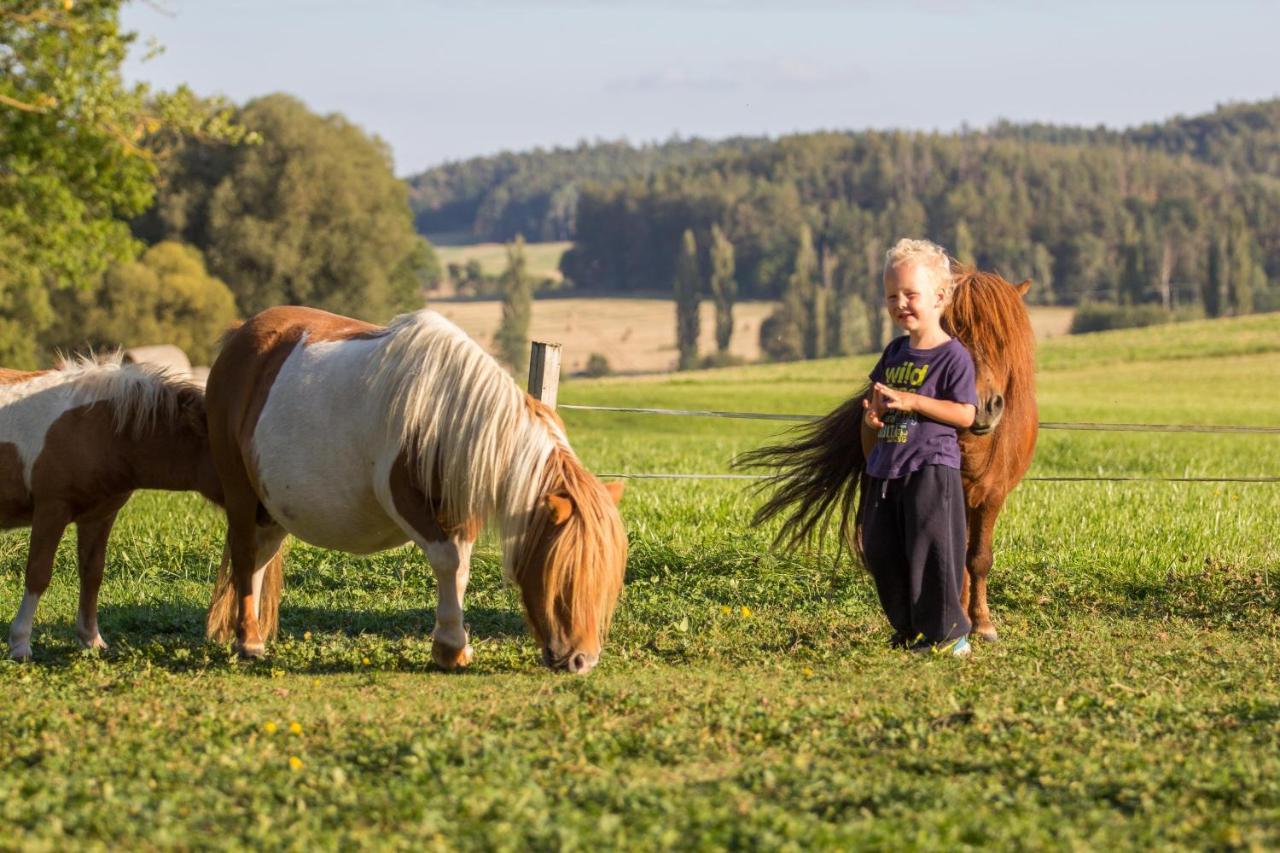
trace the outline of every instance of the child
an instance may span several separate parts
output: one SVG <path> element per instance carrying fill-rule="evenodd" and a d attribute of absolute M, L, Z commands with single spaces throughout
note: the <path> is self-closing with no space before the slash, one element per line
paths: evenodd
<path fill-rule="evenodd" d="M 887 253 L 883 277 L 888 311 L 895 324 L 908 334 L 891 342 L 869 376 L 873 384 L 871 400 L 864 400 L 863 447 L 869 448 L 866 471 L 871 479 L 862 521 L 865 560 L 876 584 L 879 599 L 895 633 L 894 644 L 924 650 L 940 648 L 959 656 L 968 655 L 970 622 L 961 604 L 966 542 L 966 514 L 957 431 L 973 425 L 977 401 L 974 362 L 965 347 L 942 330 L 941 317 L 953 287 L 949 260 L 944 250 L 930 241 L 902 239 Z"/>

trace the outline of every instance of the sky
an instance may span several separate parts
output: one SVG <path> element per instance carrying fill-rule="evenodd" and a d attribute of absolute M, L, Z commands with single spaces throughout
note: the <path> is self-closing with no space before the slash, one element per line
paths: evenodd
<path fill-rule="evenodd" d="M 392 146 L 397 174 L 410 175 L 446 161 L 509 151 L 618 138 L 638 143 L 693 136 L 772 135 L 824 129 L 896 128 L 949 131 L 963 124 L 981 128 L 998 119 L 1123 127 L 1209 111 L 1219 104 L 1280 97 L 1280 3 L 1275 0 L 1081 0 L 1059 3 L 1005 0 L 737 0 L 595 0 L 132 0 L 123 12 L 123 26 L 140 34 L 125 76 L 166 90 L 185 82 L 200 94 L 221 94 L 238 103 L 276 91 L 292 92 L 318 113 L 339 112 Z M 151 38 L 165 50 L 143 62 Z"/>

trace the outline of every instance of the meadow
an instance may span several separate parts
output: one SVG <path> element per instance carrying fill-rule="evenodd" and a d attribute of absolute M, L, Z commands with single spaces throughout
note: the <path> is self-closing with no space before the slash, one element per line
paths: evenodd
<path fill-rule="evenodd" d="M 492 537 L 479 547 L 467 604 L 477 662 L 456 676 L 430 668 L 433 581 L 422 557 L 407 548 L 363 559 L 293 544 L 287 563 L 281 634 L 262 663 L 243 663 L 201 634 L 223 528 L 216 512 L 195 497 L 141 494 L 125 510 L 112 540 L 101 610 L 108 652 L 81 652 L 74 641 L 75 543 L 65 542 L 35 627 L 35 662 L 0 664 L 0 847 L 360 847 L 449 849 L 720 848 L 1273 848 L 1280 844 L 1280 483 L 1026 482 L 1013 493 L 997 530 L 990 603 L 1002 639 L 961 660 L 892 651 L 866 574 L 833 552 L 770 553 L 771 533 L 748 523 L 756 502 L 740 482 L 632 480 L 622 505 L 632 547 L 626 587 L 600 667 L 583 679 L 542 671 L 521 620 L 517 596 L 502 585 Z M 1053 340 L 1041 346 L 1039 381 L 1042 420 L 1280 425 L 1280 314 Z M 848 395 L 873 362 L 872 357 L 564 383 L 561 403 L 822 413 Z M 1280 476 L 1280 435 L 1043 432 L 1031 476 Z M 730 458 L 778 433 L 777 423 L 564 411 L 570 435 L 583 459 L 600 473 L 725 472 Z M 17 610 L 26 533 L 0 536 L 0 612 Z"/>

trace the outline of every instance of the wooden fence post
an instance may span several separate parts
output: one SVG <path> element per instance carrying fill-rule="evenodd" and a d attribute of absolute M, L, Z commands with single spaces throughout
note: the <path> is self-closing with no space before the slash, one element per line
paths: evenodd
<path fill-rule="evenodd" d="M 562 345 L 558 343 L 541 342 L 535 341 L 531 343 L 531 352 L 529 366 L 528 392 L 554 410 L 556 406 L 560 370 Z"/>

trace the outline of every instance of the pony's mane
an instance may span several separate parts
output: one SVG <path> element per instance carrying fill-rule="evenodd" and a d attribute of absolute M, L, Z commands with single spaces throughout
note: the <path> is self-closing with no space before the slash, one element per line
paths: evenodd
<path fill-rule="evenodd" d="M 570 624 L 594 626 L 597 640 L 601 641 L 608 631 L 612 608 L 622 584 L 627 546 L 626 536 L 610 497 L 600 481 L 587 470 L 567 446 L 556 446 L 548 460 L 539 492 L 566 492 L 575 507 L 573 513 L 562 525 L 545 553 L 540 550 L 548 538 L 548 527 L 554 523 L 549 512 L 536 512 L 531 516 L 527 534 L 512 566 L 516 580 L 541 566 L 547 567 L 542 586 L 545 594 L 541 604 L 545 624 L 557 625 L 557 612 L 567 613 Z M 570 573 L 577 567 L 576 578 Z M 538 402 L 535 408 L 545 408 Z"/>
<path fill-rule="evenodd" d="M 0 387 L 0 405 L 49 389 L 62 388 L 69 393 L 71 407 L 102 403 L 111 406 L 114 427 L 117 433 L 137 438 L 150 432 L 161 425 L 175 425 L 180 422 L 196 432 L 203 432 L 205 425 L 204 395 L 199 387 L 156 366 L 123 362 L 121 351 L 105 355 L 80 355 L 61 359 L 56 368 L 36 374 L 28 381 Z"/>
<path fill-rule="evenodd" d="M 1004 391 L 1006 420 L 991 433 L 991 448 L 985 459 L 987 468 L 997 467 L 1003 470 L 1011 470 L 1015 461 L 1012 457 L 1022 455 L 1019 443 L 1030 424 L 1015 423 L 1016 419 L 1034 420 L 1036 416 L 1034 401 L 1034 367 L 1035 339 L 1026 307 L 1016 287 L 996 273 L 980 271 L 971 266 L 953 263 L 956 286 L 950 303 L 943 316 L 943 327 L 967 347 L 977 365 L 1003 365 L 1008 371 L 1008 380 Z"/>
<path fill-rule="evenodd" d="M 397 415 L 387 421 L 392 438 L 411 458 L 416 480 L 447 526 L 468 524 L 500 511 L 505 573 L 514 580 L 513 556 L 525 533 L 529 514 L 538 497 L 547 461 L 564 434 L 532 416 L 524 393 L 499 364 L 465 333 L 436 312 L 425 310 L 396 317 L 381 334 L 369 381 L 371 394 L 383 410 Z"/>
<path fill-rule="evenodd" d="M 547 566 L 542 582 L 548 610 L 558 608 L 575 617 L 598 606 L 603 584 L 621 583 L 621 573 L 603 571 L 618 561 L 609 554 L 626 543 L 620 524 L 608 524 L 609 497 L 601 484 L 584 468 L 570 447 L 561 422 L 554 412 L 522 391 L 512 377 L 470 337 L 439 314 L 427 309 L 395 318 L 378 336 L 378 351 L 369 376 L 370 392 L 383 410 L 397 414 L 388 423 L 391 439 L 409 455 L 416 480 L 446 528 L 490 519 L 494 512 L 503 547 L 503 574 L 515 584 L 526 573 Z M 540 553 L 550 519 L 539 503 L 544 494 L 566 491 L 576 506 L 547 555 Z M 607 614 L 597 614 L 596 624 L 603 630 Z"/>

